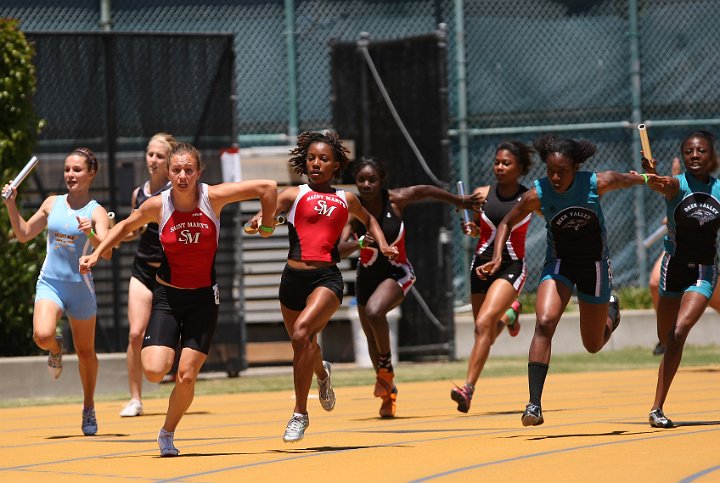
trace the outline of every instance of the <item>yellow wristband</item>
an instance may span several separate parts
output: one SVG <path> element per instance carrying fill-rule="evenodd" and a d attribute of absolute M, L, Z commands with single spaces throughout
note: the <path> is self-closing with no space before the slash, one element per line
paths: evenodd
<path fill-rule="evenodd" d="M 274 227 L 269 227 L 261 224 L 260 226 L 259 224 L 259 230 L 264 232 L 267 233 L 273 233 L 274 231 Z"/>
<path fill-rule="evenodd" d="M 361 249 L 365 248 L 364 243 L 365 237 L 363 234 L 358 240 L 358 244 L 360 248 Z"/>
<path fill-rule="evenodd" d="M 92 228 L 91 228 L 90 232 L 87 236 L 89 239 L 95 237 L 96 235 L 96 234 Z"/>
<path fill-rule="evenodd" d="M 640 173 L 640 175 L 643 179 L 645 184 L 649 183 L 648 182 L 649 176 L 645 173 Z"/>

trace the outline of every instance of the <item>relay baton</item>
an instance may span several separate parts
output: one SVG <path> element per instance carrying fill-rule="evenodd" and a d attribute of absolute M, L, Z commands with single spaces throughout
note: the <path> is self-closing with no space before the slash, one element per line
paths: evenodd
<path fill-rule="evenodd" d="M 653 168 L 655 167 L 651 151 L 650 144 L 647 132 L 646 124 L 639 124 L 638 127 L 642 148 L 643 152 L 643 156 L 648 160 Z"/>
<path fill-rule="evenodd" d="M 469 212 L 466 208 L 462 210 L 463 221 L 466 223 L 470 223 L 471 221 L 471 217 Z M 458 181 L 457 184 L 457 188 L 458 194 L 462 197 L 466 196 L 465 195 L 464 186 L 462 181 Z"/>
<path fill-rule="evenodd" d="M 116 216 L 114 212 L 111 211 L 107 213 L 107 214 L 109 221 L 109 225 L 111 229 L 115 224 L 116 220 L 115 221 Z"/>
<path fill-rule="evenodd" d="M 667 226 L 663 224 L 659 227 L 651 234 L 643 240 L 643 247 L 648 248 L 663 237 L 667 231 Z"/>
<path fill-rule="evenodd" d="M 283 212 L 275 216 L 274 221 L 274 225 L 276 226 L 280 225 L 285 224 L 286 220 L 286 214 Z M 254 234 L 258 232 L 258 228 L 252 228 L 250 220 L 244 224 L 244 231 L 249 234 Z"/>
<path fill-rule="evenodd" d="M 17 176 L 13 180 L 6 191 L 2 193 L 2 197 L 7 200 L 12 194 L 12 190 L 17 188 L 24 180 L 38 163 L 37 157 L 33 156 L 26 164 Z"/>

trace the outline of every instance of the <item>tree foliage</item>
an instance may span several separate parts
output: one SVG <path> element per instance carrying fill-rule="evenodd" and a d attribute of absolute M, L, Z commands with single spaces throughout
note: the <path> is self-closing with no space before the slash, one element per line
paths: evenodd
<path fill-rule="evenodd" d="M 33 62 L 34 50 L 18 27 L 16 20 L 0 18 L 0 54 L 2 58 L 0 65 L 0 175 L 0 187 L 17 174 L 31 156 L 42 122 L 33 110 L 32 99 L 36 86 L 35 69 Z M 45 252 L 45 243 L 43 237 L 37 237 L 29 243 L 21 244 L 13 237 L 6 209 L 2 206 L 0 215 L 0 292 L 0 356 L 13 356 L 39 353 L 32 339 L 32 323 L 35 283 Z"/>

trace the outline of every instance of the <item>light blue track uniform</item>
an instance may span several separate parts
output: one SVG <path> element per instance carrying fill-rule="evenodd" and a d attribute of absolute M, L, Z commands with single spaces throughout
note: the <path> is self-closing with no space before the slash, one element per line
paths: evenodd
<path fill-rule="evenodd" d="M 35 301 L 46 299 L 52 300 L 72 319 L 88 319 L 96 314 L 97 306 L 92 276 L 90 272 L 84 275 L 79 273 L 79 258 L 89 254 L 93 249 L 86 235 L 77 228 L 77 217 L 91 218 L 93 210 L 100 205 L 94 199 L 78 210 L 73 210 L 67 203 L 67 195 L 57 195 L 48 218 L 47 253 L 37 282 Z"/>
<path fill-rule="evenodd" d="M 546 221 L 547 237 L 547 246 L 545 263 L 540 282 L 553 279 L 577 290 L 578 299 L 597 304 L 609 302 L 612 285 L 612 280 L 604 219 L 597 187 L 597 173 L 578 171 L 569 189 L 564 192 L 556 192 L 547 177 L 535 181 L 534 185 L 541 203 L 541 210 Z"/>
<path fill-rule="evenodd" d="M 704 183 L 685 173 L 675 177 L 679 180 L 679 191 L 674 198 L 666 201 L 666 209 L 668 224 L 668 232 L 664 239 L 665 252 L 661 265 L 661 274 L 659 290 L 660 295 L 671 297 L 680 297 L 685 291 L 695 291 L 710 299 L 717 283 L 718 273 L 716 261 L 717 251 L 717 233 L 720 228 L 720 181 L 710 176 L 708 183 Z"/>

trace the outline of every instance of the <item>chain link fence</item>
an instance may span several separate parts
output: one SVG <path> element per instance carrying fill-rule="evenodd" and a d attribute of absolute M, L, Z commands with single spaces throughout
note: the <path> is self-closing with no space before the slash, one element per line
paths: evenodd
<path fill-rule="evenodd" d="M 150 0 L 112 0 L 112 30 L 120 32 L 226 32 L 234 34 L 238 131 L 242 143 L 286 142 L 296 131 L 332 127 L 329 41 L 355 41 L 363 30 L 374 39 L 393 39 L 425 34 L 436 29 L 440 22 L 448 24 L 448 91 L 454 180 L 462 174 L 461 126 L 468 126 L 468 186 L 491 184 L 494 147 L 501 140 L 514 138 L 528 142 L 547 131 L 597 142 L 599 153 L 585 164 L 584 169 L 626 171 L 640 166 L 634 124 L 648 119 L 654 155 L 661 161 L 661 172 L 679 152 L 681 137 L 697 127 L 714 129 L 720 122 L 720 82 L 715 72 L 720 62 L 720 2 L 713 0 L 482 0 L 379 0 L 213 1 L 200 4 Z M 616 286 L 644 284 L 659 243 L 645 253 L 639 241 L 658 226 L 665 210 L 659 197 L 638 188 L 608 194 L 604 201 Z M 51 0 L 7 0 L 0 8 L 0 15 L 17 17 L 24 31 L 99 31 L 99 0 L 68 0 L 59 5 Z M 528 236 L 529 290 L 534 288 L 544 252 L 544 223 L 534 220 Z M 458 248 L 453 267 L 457 300 L 467 300 L 467 254 Z M 545 174 L 539 162 L 526 178 L 526 183 Z M 458 62 L 458 39 L 464 39 L 464 63 Z M 78 79 L 80 90 L 99 88 L 86 80 Z M 458 229 L 453 239 L 458 247 L 464 246 Z M 458 76 L 461 65 L 467 71 L 464 79 Z"/>

